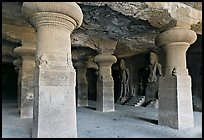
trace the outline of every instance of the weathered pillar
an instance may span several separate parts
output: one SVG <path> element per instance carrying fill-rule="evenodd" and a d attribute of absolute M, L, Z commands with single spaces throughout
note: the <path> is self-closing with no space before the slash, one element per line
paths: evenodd
<path fill-rule="evenodd" d="M 95 56 L 94 60 L 97 64 L 99 68 L 97 80 L 97 97 L 96 110 L 104 112 L 114 111 L 115 110 L 114 99 L 114 82 L 112 76 L 112 70 L 111 68 L 112 64 L 116 63 L 117 62 L 117 58 L 113 55 L 112 55 L 114 50 L 115 50 L 117 42 L 110 40 L 106 40 L 99 42 L 99 47 L 100 49 L 99 54 Z"/>
<path fill-rule="evenodd" d="M 35 64 L 35 56 L 36 46 L 34 42 L 23 42 L 22 46 L 14 49 L 14 52 L 22 57 L 22 68 L 21 73 L 19 73 L 22 77 L 18 79 L 21 80 L 21 85 L 20 83 L 21 88 L 20 93 L 21 91 L 20 98 L 20 117 L 23 118 L 33 118 L 33 96 L 34 92 L 33 83 L 33 75 Z"/>
<path fill-rule="evenodd" d="M 158 124 L 176 129 L 182 129 L 192 127 L 194 126 L 193 112 L 192 103 L 191 79 L 186 68 L 186 51 L 191 44 L 194 43 L 197 37 L 196 33 L 194 31 L 198 33 L 202 33 L 202 11 L 191 7 L 182 3 L 176 2 L 147 2 L 147 7 L 154 11 L 149 14 L 148 20 L 152 26 L 159 28 L 161 33 L 156 37 L 155 42 L 157 46 L 163 48 L 164 53 L 160 53 L 165 55 L 163 60 L 165 61 L 162 66 L 163 68 L 163 76 L 159 80 L 159 91 L 158 96 L 159 100 L 158 113 Z"/>
<path fill-rule="evenodd" d="M 178 27 L 174 27 L 161 33 L 157 36 L 155 40 L 158 47 L 162 47 L 165 53 L 165 58 L 166 60 L 164 72 L 164 76 L 160 77 L 159 84 L 159 105 L 158 124 L 161 125 L 170 127 L 176 129 L 182 129 L 192 127 L 194 126 L 193 112 L 192 101 L 191 82 L 191 78 L 188 74 L 188 70 L 186 68 L 186 51 L 190 45 L 196 41 L 197 36 L 195 32 L 187 28 L 181 28 L 182 26 Z"/>
<path fill-rule="evenodd" d="M 15 69 L 18 74 L 17 89 L 17 105 L 19 113 L 20 115 L 20 111 L 21 105 L 20 107 L 21 103 L 21 85 L 22 71 L 22 59 L 20 58 L 16 59 L 13 61 L 14 66 L 16 66 Z"/>
<path fill-rule="evenodd" d="M 82 23 L 83 15 L 81 10 L 79 6 L 74 2 L 24 2 L 22 8 L 22 12 L 25 18 L 34 26 L 37 31 L 37 46 L 36 57 L 35 78 L 34 83 L 35 87 L 34 106 L 34 111 L 33 130 L 32 137 L 49 138 L 68 138 L 77 137 L 76 113 L 75 92 L 75 71 L 72 65 L 71 56 L 71 48 L 70 35 L 74 29 L 80 27 Z"/>
<path fill-rule="evenodd" d="M 80 61 L 76 62 L 75 67 L 76 65 L 77 75 L 76 73 L 77 77 L 77 89 L 78 93 L 77 98 L 77 105 L 78 107 L 83 106 L 88 106 L 88 84 L 86 76 L 87 69 L 87 65 L 86 61 L 78 60 Z"/>

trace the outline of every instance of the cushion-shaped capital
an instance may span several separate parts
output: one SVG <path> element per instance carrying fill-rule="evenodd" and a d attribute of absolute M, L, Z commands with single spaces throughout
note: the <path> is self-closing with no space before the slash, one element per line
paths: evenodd
<path fill-rule="evenodd" d="M 30 17 L 34 16 L 35 13 L 45 12 L 58 13 L 66 15 L 74 19 L 76 22 L 77 23 L 76 28 L 80 27 L 82 23 L 83 19 L 83 14 L 80 7 L 78 6 L 76 2 L 24 2 L 22 6 L 22 13 L 26 20 L 29 20 Z"/>
<path fill-rule="evenodd" d="M 36 48 L 30 47 L 18 47 L 14 49 L 14 52 L 19 55 L 22 56 L 35 56 Z"/>
<path fill-rule="evenodd" d="M 108 62 L 112 63 L 116 63 L 117 62 L 117 58 L 113 55 L 107 54 L 98 54 L 100 55 L 96 55 L 94 59 L 95 62 L 100 63 L 110 63 Z"/>
<path fill-rule="evenodd" d="M 173 29 L 165 31 L 161 33 L 155 38 L 155 42 L 156 46 L 160 47 L 170 43 L 182 42 L 186 42 L 187 43 L 192 44 L 196 41 L 197 37 L 196 33 L 192 30 L 179 28 L 173 28 Z"/>

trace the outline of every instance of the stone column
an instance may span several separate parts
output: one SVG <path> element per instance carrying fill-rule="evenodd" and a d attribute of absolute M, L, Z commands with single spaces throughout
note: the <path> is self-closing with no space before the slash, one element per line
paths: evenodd
<path fill-rule="evenodd" d="M 11 63 L 18 57 L 13 51 L 16 46 L 15 44 L 5 43 L 6 42 L 2 40 L 2 63 Z"/>
<path fill-rule="evenodd" d="M 22 69 L 19 76 L 21 75 L 21 78 L 18 79 L 21 80 L 21 85 L 20 83 L 21 88 L 20 101 L 20 117 L 23 118 L 33 118 L 33 96 L 34 92 L 33 83 L 33 75 L 35 63 L 35 52 L 36 50 L 35 43 L 31 42 L 23 42 L 22 46 L 14 49 L 14 52 L 22 57 Z"/>
<path fill-rule="evenodd" d="M 189 29 L 185 28 L 186 29 L 179 27 L 174 27 L 161 33 L 157 36 L 155 40 L 158 47 L 162 47 L 165 53 L 166 61 L 164 71 L 164 76 L 160 77 L 159 84 L 159 105 L 158 124 L 161 125 L 170 127 L 176 129 L 182 129 L 192 127 L 194 126 L 192 102 L 191 82 L 191 78 L 188 74 L 188 70 L 186 68 L 186 51 L 190 45 L 196 41 L 197 36 L 195 32 Z"/>
<path fill-rule="evenodd" d="M 114 50 L 116 47 L 117 42 L 109 40 L 106 40 L 99 43 L 99 47 L 101 48 L 98 55 L 95 56 L 94 60 L 97 64 L 99 68 L 98 72 L 97 83 L 97 97 L 96 110 L 100 111 L 105 112 L 115 111 L 114 98 L 114 82 L 112 76 L 112 70 L 111 68 L 112 64 L 116 63 L 117 62 L 117 58 L 113 55 L 112 54 Z"/>
<path fill-rule="evenodd" d="M 77 75 L 76 73 L 77 77 L 77 92 L 78 90 L 77 99 L 77 105 L 78 107 L 83 106 L 88 106 L 88 84 L 86 76 L 87 68 L 87 63 L 84 61 L 78 61 L 77 63 L 76 61 L 75 67 L 76 65 Z"/>
<path fill-rule="evenodd" d="M 36 61 L 34 85 L 35 85 L 34 108 L 33 130 L 32 137 L 45 138 L 70 138 L 77 137 L 76 111 L 75 94 L 75 71 L 72 64 L 71 58 L 71 48 L 70 35 L 74 29 L 80 27 L 82 23 L 83 15 L 81 10 L 79 6 L 74 2 L 24 2 L 22 8 L 22 12 L 25 18 L 34 26 L 37 31 L 37 42 Z"/>
<path fill-rule="evenodd" d="M 13 61 L 14 66 L 16 66 L 15 69 L 18 74 L 17 90 L 17 105 L 19 113 L 20 115 L 20 111 L 21 107 L 20 109 L 21 101 L 21 85 L 22 71 L 22 59 L 20 58 L 17 59 Z"/>

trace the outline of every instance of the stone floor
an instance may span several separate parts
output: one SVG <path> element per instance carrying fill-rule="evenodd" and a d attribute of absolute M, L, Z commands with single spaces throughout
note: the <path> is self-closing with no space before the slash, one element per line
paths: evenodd
<path fill-rule="evenodd" d="M 96 102 L 89 101 L 89 107 L 81 107 L 77 108 L 77 124 L 78 130 L 77 128 L 79 138 L 202 138 L 202 112 L 194 112 L 194 117 L 195 127 L 187 129 L 181 130 L 176 130 L 169 128 L 157 125 L 157 116 L 158 114 L 157 109 L 153 108 L 143 107 L 136 107 L 121 105 L 116 104 L 116 111 L 107 113 L 97 112 L 94 107 Z M 27 138 L 31 137 L 32 123 L 32 119 L 20 119 L 17 110 L 16 101 L 3 101 L 2 106 L 2 138 Z"/>

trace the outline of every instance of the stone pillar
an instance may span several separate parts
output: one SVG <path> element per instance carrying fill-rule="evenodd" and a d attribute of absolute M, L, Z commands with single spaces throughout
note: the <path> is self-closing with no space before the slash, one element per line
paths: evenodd
<path fill-rule="evenodd" d="M 78 90 L 77 97 L 77 105 L 78 107 L 83 106 L 88 106 L 88 84 L 86 76 L 87 68 L 87 63 L 84 61 L 78 61 L 77 63 L 76 61 L 75 67 L 76 65 L 77 75 L 76 73 L 77 77 L 77 92 Z"/>
<path fill-rule="evenodd" d="M 22 8 L 22 12 L 25 18 L 34 26 L 37 31 L 37 42 L 36 61 L 34 85 L 35 85 L 34 107 L 34 111 L 33 128 L 32 137 L 45 138 L 70 138 L 77 137 L 76 111 L 75 92 L 75 77 L 75 71 L 72 64 L 71 58 L 71 46 L 70 35 L 74 29 L 80 27 L 82 23 L 83 15 L 81 10 L 79 6 L 74 2 L 24 2 Z"/>
<path fill-rule="evenodd" d="M 20 58 L 17 59 L 13 61 L 14 66 L 16 66 L 15 69 L 18 74 L 17 90 L 17 105 L 19 113 L 20 115 L 20 111 L 21 107 L 20 109 L 21 105 L 20 107 L 21 103 L 21 85 L 22 71 L 22 59 Z"/>
<path fill-rule="evenodd" d="M 35 43 L 31 42 L 23 42 L 22 46 L 14 49 L 14 52 L 22 57 L 22 68 L 21 72 L 19 76 L 21 75 L 21 78 L 18 79 L 21 80 L 21 85 L 20 83 L 21 88 L 20 101 L 20 117 L 23 118 L 33 118 L 33 96 L 34 92 L 33 83 L 33 75 L 35 64 L 35 52 L 36 50 Z"/>
<path fill-rule="evenodd" d="M 5 63 L 3 62 L 7 63 L 11 63 L 18 57 L 13 51 L 16 46 L 16 44 L 5 43 L 5 40 L 4 42 L 2 38 L 2 63 Z"/>
<path fill-rule="evenodd" d="M 155 42 L 158 47 L 162 47 L 165 53 L 166 61 L 164 71 L 164 76 L 160 77 L 159 84 L 159 105 L 158 124 L 163 126 L 167 126 L 176 129 L 182 129 L 192 127 L 194 126 L 193 112 L 192 101 L 191 82 L 191 78 L 188 74 L 188 70 L 186 68 L 186 51 L 190 45 L 190 44 L 194 43 L 197 37 L 195 32 L 189 29 L 185 28 L 178 27 L 174 27 L 161 33 L 156 37 Z"/>
<path fill-rule="evenodd" d="M 117 62 L 117 58 L 114 56 L 112 54 L 116 46 L 117 42 L 109 40 L 106 40 L 101 43 L 99 43 L 101 50 L 100 48 L 99 54 L 95 56 L 94 60 L 97 64 L 99 68 L 98 72 L 97 83 L 97 96 L 96 110 L 100 111 L 105 112 L 115 111 L 114 98 L 114 82 L 112 76 L 112 70 L 111 68 L 112 64 L 116 63 Z"/>

